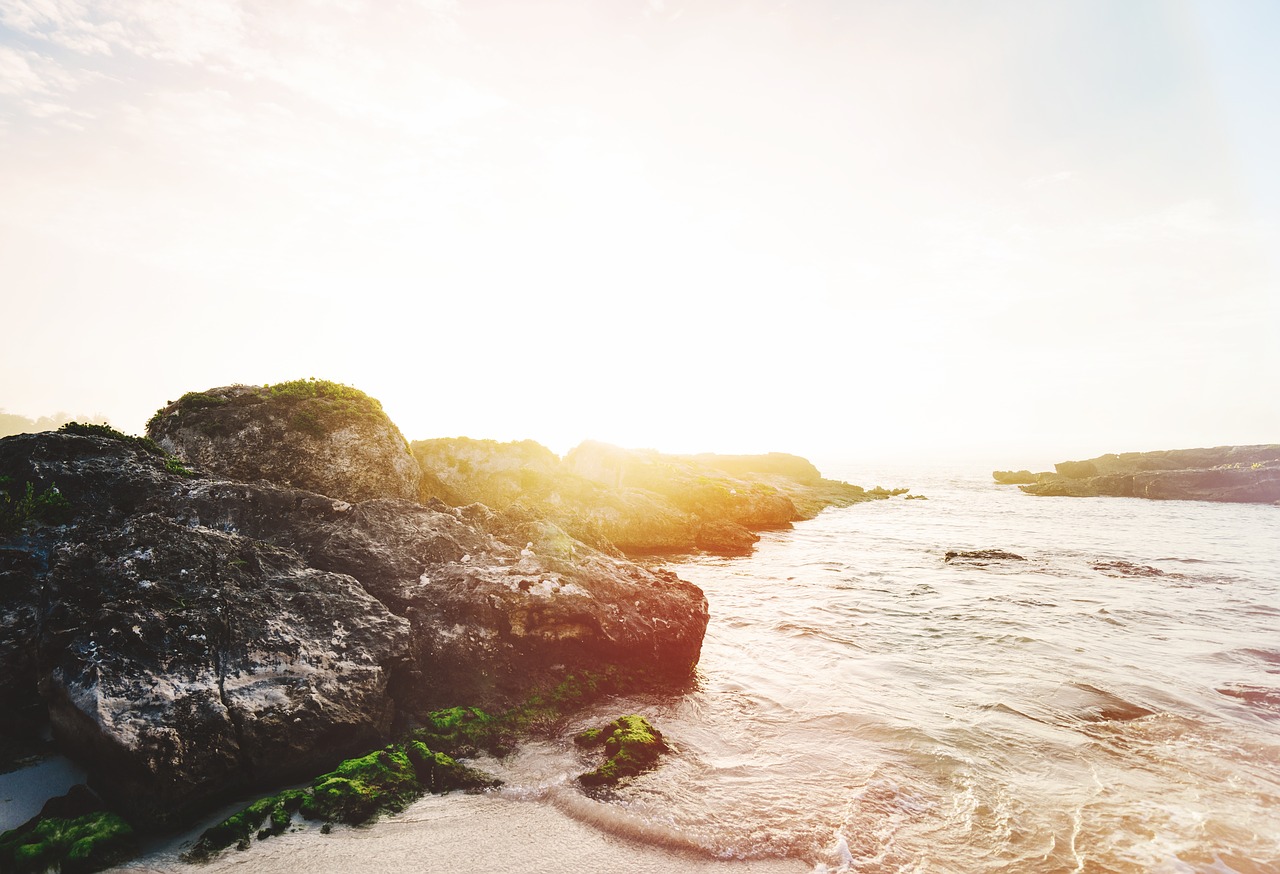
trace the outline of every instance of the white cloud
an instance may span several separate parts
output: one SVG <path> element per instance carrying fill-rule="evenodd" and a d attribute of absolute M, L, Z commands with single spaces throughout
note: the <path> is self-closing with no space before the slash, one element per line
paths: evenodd
<path fill-rule="evenodd" d="M 81 71 L 68 70 L 51 59 L 34 52 L 0 45 L 0 94 L 12 96 L 49 95 L 75 90 L 92 75 Z"/>

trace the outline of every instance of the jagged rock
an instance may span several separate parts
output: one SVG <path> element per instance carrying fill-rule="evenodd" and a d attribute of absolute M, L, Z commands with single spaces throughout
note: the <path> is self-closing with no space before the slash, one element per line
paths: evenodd
<path fill-rule="evenodd" d="M 55 486 L 69 503 L 73 519 L 65 526 L 33 523 L 0 540 L 0 675 L 5 701 L 48 711 L 62 749 L 88 766 L 94 787 L 145 825 L 174 823 L 232 792 L 308 776 L 384 740 L 392 717 L 461 703 L 501 709 L 575 670 L 626 670 L 656 685 L 686 682 L 698 658 L 708 615 L 702 591 L 668 573 L 652 572 L 595 551 L 546 524 L 529 555 L 485 529 L 503 522 L 482 507 L 441 511 L 407 500 L 379 499 L 355 503 L 267 483 L 181 475 L 135 444 L 99 437 L 41 433 L 0 439 L 0 474 L 43 490 Z"/>
<path fill-rule="evenodd" d="M 1130 497 L 1235 502 L 1267 503 L 1280 501 L 1280 445 L 1273 444 L 1103 455 L 1093 459 L 1058 463 L 1055 473 L 1040 473 L 1034 483 L 1019 486 L 1023 491 L 1037 496 L 1110 497 Z"/>
<path fill-rule="evenodd" d="M 381 403 L 354 388 L 322 380 L 301 380 L 269 386 L 234 385 L 188 394 L 159 410 L 148 424 L 148 435 L 165 449 L 201 469 L 242 481 L 263 480 L 354 502 L 377 497 L 420 499 L 421 473 L 402 434 L 381 409 Z"/>
<path fill-rule="evenodd" d="M 728 555 L 737 554 L 750 554 L 755 544 L 759 541 L 760 537 L 742 526 L 730 521 L 715 521 L 702 524 L 698 531 L 697 545 L 704 550 L 715 553 Z"/>

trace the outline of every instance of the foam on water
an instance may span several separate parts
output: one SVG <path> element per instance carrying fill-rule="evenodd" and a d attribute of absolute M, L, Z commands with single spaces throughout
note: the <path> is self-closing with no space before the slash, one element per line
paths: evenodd
<path fill-rule="evenodd" d="M 848 470 L 846 479 L 909 484 L 929 502 L 886 501 L 826 513 L 792 532 L 766 535 L 754 557 L 734 560 L 708 558 L 675 568 L 707 591 L 713 611 L 695 704 L 672 709 L 663 730 L 750 736 L 781 761 L 737 781 L 732 801 L 717 796 L 716 773 L 684 775 L 631 790 L 716 846 L 735 841 L 706 824 L 719 821 L 726 833 L 770 832 L 774 838 L 757 851 L 793 854 L 834 871 L 1038 871 L 1271 870 L 1280 865 L 1280 786 L 1275 612 L 1280 602 L 1280 510 L 1268 507 L 1129 500 L 1033 498 L 978 478 L 863 475 Z M 946 550 L 1006 549 L 1026 561 L 944 562 Z M 730 690 L 770 706 L 721 708 Z"/>

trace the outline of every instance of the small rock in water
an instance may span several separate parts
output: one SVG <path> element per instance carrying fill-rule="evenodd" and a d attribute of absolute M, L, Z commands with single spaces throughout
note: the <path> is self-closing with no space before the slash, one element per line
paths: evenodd
<path fill-rule="evenodd" d="M 616 783 L 623 778 L 637 775 L 654 767 L 661 754 L 671 752 L 661 732 L 650 724 L 642 715 L 622 716 L 601 729 L 590 729 L 575 736 L 575 744 L 582 747 L 604 746 L 606 761 L 596 770 L 580 775 L 578 779 L 584 786 L 596 786 Z"/>
<path fill-rule="evenodd" d="M 989 550 L 965 551 L 948 551 L 943 559 L 947 562 L 960 561 L 981 565 L 994 561 L 1026 561 L 1023 556 L 1013 553 L 996 549 Z"/>
<path fill-rule="evenodd" d="M 1148 577 L 1165 576 L 1166 572 L 1154 567 L 1136 564 L 1122 560 L 1094 562 L 1092 568 L 1110 577 Z"/>

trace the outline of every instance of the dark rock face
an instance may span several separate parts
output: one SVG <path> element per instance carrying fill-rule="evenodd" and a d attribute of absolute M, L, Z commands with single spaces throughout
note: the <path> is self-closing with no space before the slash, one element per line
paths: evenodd
<path fill-rule="evenodd" d="M 391 668 L 408 655 L 409 625 L 366 593 L 353 578 L 306 567 L 297 556 L 238 535 L 174 523 L 155 513 L 132 517 L 121 531 L 82 532 L 80 542 L 58 546 L 43 582 L 50 604 L 41 641 L 43 694 L 56 735 L 64 746 L 89 752 L 99 779 L 138 806 L 141 817 L 162 822 L 206 801 L 198 787 L 213 790 L 299 778 L 328 763 L 334 749 L 356 750 L 382 741 L 394 711 L 387 689 Z"/>
<path fill-rule="evenodd" d="M 1056 464 L 1056 473 L 1040 473 L 1035 483 L 1021 486 L 1022 490 L 1032 495 L 1087 497 L 1096 496 L 1262 503 L 1280 502 L 1280 445 L 1258 445 L 1104 455 L 1090 460 Z"/>
<path fill-rule="evenodd" d="M 393 718 L 455 703 L 502 708 L 574 670 L 623 669 L 662 685 L 687 681 L 700 652 L 708 609 L 701 591 L 669 574 L 652 573 L 592 550 L 545 523 L 516 531 L 535 545 L 522 551 L 485 530 L 497 518 L 482 507 L 442 510 L 403 500 L 379 499 L 355 504 L 296 489 L 173 473 L 160 458 L 119 440 L 64 434 L 38 434 L 0 439 L 0 475 L 62 492 L 74 513 L 69 525 L 31 525 L 0 541 L 0 695 L 14 713 L 48 714 L 62 749 L 88 765 L 95 787 L 141 824 L 173 824 L 233 792 L 309 776 L 385 740 Z"/>
<path fill-rule="evenodd" d="M 241 481 L 261 480 L 352 501 L 381 497 L 419 499 L 421 475 L 404 438 L 382 410 L 379 402 L 355 389 L 328 381 L 306 380 L 266 387 L 238 385 L 191 393 L 159 410 L 148 425 L 148 435 L 167 451 L 202 469 Z"/>

